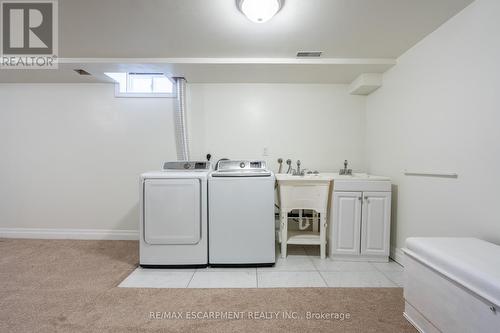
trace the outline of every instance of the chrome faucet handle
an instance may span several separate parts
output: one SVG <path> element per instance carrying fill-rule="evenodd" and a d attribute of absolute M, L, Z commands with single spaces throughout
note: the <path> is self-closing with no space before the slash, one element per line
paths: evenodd
<path fill-rule="evenodd" d="M 288 169 L 286 173 L 287 174 L 289 174 L 291 172 L 292 168 L 292 163 L 291 159 L 287 159 L 286 162 L 287 166 L 288 164 Z"/>
<path fill-rule="evenodd" d="M 278 173 L 281 173 L 282 172 L 283 160 L 282 158 L 278 158 L 277 163 L 278 161 L 279 166 L 278 171 Z"/>

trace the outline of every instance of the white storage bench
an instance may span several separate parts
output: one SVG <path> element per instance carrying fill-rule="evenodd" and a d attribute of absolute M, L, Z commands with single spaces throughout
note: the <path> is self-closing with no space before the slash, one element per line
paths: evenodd
<path fill-rule="evenodd" d="M 405 317 L 421 332 L 431 333 L 436 332 L 451 332 L 455 333 L 464 332 L 479 333 L 500 332 L 500 246 L 473 238 L 408 238 L 406 242 L 405 257 L 405 283 L 404 287 L 405 309 Z"/>

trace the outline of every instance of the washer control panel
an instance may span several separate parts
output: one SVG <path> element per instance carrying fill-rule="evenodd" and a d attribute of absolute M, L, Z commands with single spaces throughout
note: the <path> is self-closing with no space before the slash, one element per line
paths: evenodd
<path fill-rule="evenodd" d="M 218 170 L 222 171 L 227 170 L 227 171 L 232 170 L 250 170 L 254 171 L 261 170 L 266 170 L 266 162 L 264 161 L 258 161 L 238 160 L 220 160 Z"/>
<path fill-rule="evenodd" d="M 218 163 L 218 169 L 212 173 L 212 177 L 268 177 L 272 175 L 271 171 L 267 170 L 266 161 L 239 160 L 220 160 Z"/>

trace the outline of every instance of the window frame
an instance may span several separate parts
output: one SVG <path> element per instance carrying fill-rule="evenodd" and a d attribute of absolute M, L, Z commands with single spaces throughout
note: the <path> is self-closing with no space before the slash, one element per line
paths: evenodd
<path fill-rule="evenodd" d="M 124 92 L 120 92 L 120 82 L 114 82 L 115 88 L 115 97 L 124 98 L 176 98 L 177 94 L 175 81 L 174 81 L 163 73 L 146 73 L 130 72 L 126 72 L 126 81 L 127 91 L 129 88 L 131 83 L 130 76 L 133 75 L 150 75 L 151 77 L 156 76 L 163 76 L 172 82 L 172 93 L 148 93 Z M 153 85 L 154 80 L 152 80 Z"/>

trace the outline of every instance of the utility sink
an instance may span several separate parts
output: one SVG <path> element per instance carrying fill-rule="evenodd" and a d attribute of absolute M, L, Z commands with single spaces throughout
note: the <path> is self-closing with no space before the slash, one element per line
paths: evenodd
<path fill-rule="evenodd" d="M 391 178 L 380 176 L 372 175 L 365 173 L 354 173 L 351 175 L 341 175 L 338 173 L 320 173 L 318 174 L 292 175 L 293 174 L 276 174 L 276 179 L 279 181 L 312 181 L 316 180 L 320 181 L 343 180 L 350 180 L 354 181 L 358 180 L 373 181 L 389 181 Z"/>
<path fill-rule="evenodd" d="M 338 173 L 323 173 L 320 175 L 328 176 L 332 177 L 335 180 L 363 180 L 382 181 L 386 181 L 390 180 L 390 178 L 382 176 L 373 175 L 365 173 L 354 173 L 351 175 L 341 175 Z"/>
<path fill-rule="evenodd" d="M 338 173 L 320 173 L 318 174 L 307 174 L 302 176 L 298 175 L 284 174 L 276 174 L 276 179 L 280 185 L 294 186 L 298 187 L 310 185 L 315 185 L 323 183 L 328 183 L 333 181 L 333 189 L 337 191 L 357 191 L 361 189 L 376 191 L 390 191 L 390 178 L 381 176 L 366 174 L 368 173 L 354 173 L 351 175 L 341 175 Z"/>
<path fill-rule="evenodd" d="M 366 173 L 355 173 L 352 175 L 346 175 L 332 174 L 333 180 L 333 190 L 336 191 L 391 191 L 391 185 L 390 178 L 382 176 L 371 175 Z"/>
<path fill-rule="evenodd" d="M 277 180 L 280 181 L 298 181 L 302 182 L 313 181 L 330 181 L 334 179 L 331 174 L 323 174 L 319 173 L 321 174 L 307 174 L 303 175 L 281 174 L 277 174 L 275 175 Z"/>

